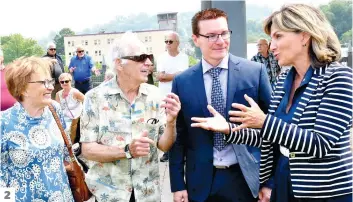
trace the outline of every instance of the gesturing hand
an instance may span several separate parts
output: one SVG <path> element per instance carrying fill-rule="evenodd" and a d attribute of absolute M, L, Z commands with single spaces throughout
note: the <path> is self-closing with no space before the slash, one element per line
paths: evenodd
<path fill-rule="evenodd" d="M 245 128 L 262 128 L 263 125 L 266 118 L 266 116 L 254 100 L 245 94 L 244 96 L 247 101 L 250 105 L 250 107 L 246 107 L 245 105 L 234 103 L 233 102 L 232 107 L 236 108 L 242 111 L 231 111 L 230 110 L 229 115 L 234 117 L 230 117 L 230 121 L 234 122 L 238 122 L 242 123 L 241 125 L 233 129 L 235 131 Z"/>
<path fill-rule="evenodd" d="M 160 106 L 163 108 L 165 108 L 165 111 L 167 115 L 167 123 L 174 123 L 176 119 L 181 108 L 181 104 L 179 98 L 176 94 L 172 93 L 169 93 L 165 99 L 162 100 L 165 102 L 165 103 Z"/>
<path fill-rule="evenodd" d="M 192 117 L 191 120 L 197 123 L 191 123 L 191 127 L 197 127 L 202 128 L 206 130 L 210 130 L 216 132 L 220 132 L 225 134 L 229 134 L 230 133 L 229 128 L 229 126 L 225 118 L 220 114 L 210 105 L 207 106 L 207 107 L 210 112 L 213 116 L 213 117 L 204 118 L 196 117 Z"/>
<path fill-rule="evenodd" d="M 148 155 L 150 151 L 150 144 L 156 145 L 155 144 L 155 142 L 149 138 L 148 137 L 147 131 L 144 131 L 141 136 L 141 137 L 134 139 L 132 141 L 129 145 L 129 149 L 132 156 L 134 158 L 148 156 Z"/>

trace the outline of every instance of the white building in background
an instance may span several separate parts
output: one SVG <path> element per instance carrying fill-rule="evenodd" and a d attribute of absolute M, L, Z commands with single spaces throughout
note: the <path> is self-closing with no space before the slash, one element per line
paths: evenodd
<path fill-rule="evenodd" d="M 66 65 L 68 66 L 72 57 L 76 55 L 76 48 L 79 44 L 83 47 L 87 55 L 91 56 L 94 61 L 102 64 L 103 60 L 103 56 L 105 58 L 110 55 L 110 47 L 114 41 L 120 39 L 124 32 L 116 32 L 112 33 L 106 33 L 88 34 L 76 35 L 64 37 L 65 56 L 66 60 Z M 171 31 L 170 29 L 162 29 L 158 30 L 135 31 L 138 37 L 146 46 L 148 54 L 154 54 L 156 58 L 165 51 L 165 41 L 167 33 Z M 110 64 L 110 61 L 105 61 L 109 64 Z"/>

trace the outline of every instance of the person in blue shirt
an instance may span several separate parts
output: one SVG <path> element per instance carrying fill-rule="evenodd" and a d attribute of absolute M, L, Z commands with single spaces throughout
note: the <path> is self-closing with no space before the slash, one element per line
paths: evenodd
<path fill-rule="evenodd" d="M 84 94 L 88 91 L 93 87 L 91 79 L 92 71 L 96 76 L 100 75 L 100 71 L 94 66 L 94 62 L 92 58 L 90 56 L 86 55 L 84 50 L 83 47 L 79 46 L 76 49 L 76 56 L 72 57 L 69 66 L 69 70 L 73 75 L 75 83 L 75 88 L 79 90 L 80 92 Z"/>
<path fill-rule="evenodd" d="M 7 66 L 6 81 L 10 93 L 17 101 L 13 107 L 1 112 L 0 121 L 0 152 L 1 156 L 0 161 L 0 188 L 15 188 L 15 194 L 16 202 L 23 202 L 56 201 L 74 202 L 67 175 L 64 164 L 64 161 L 69 164 L 70 159 L 67 147 L 65 146 L 63 138 L 48 105 L 52 104 L 61 120 L 62 124 L 65 128 L 65 124 L 59 104 L 51 99 L 51 94 L 54 88 L 55 80 L 51 78 L 50 67 L 51 61 L 43 58 L 35 57 L 29 57 L 27 58 L 20 58 Z M 70 136 L 66 137 L 70 140 Z"/>
<path fill-rule="evenodd" d="M 231 123 L 227 123 L 225 119 L 211 107 L 208 108 L 215 117 L 209 118 L 192 118 L 195 122 L 191 126 L 211 130 L 223 132 L 225 141 L 229 143 L 252 145 L 261 148 L 260 181 L 262 185 L 272 185 L 271 202 L 352 202 L 352 178 L 353 173 L 352 164 L 352 151 L 350 145 L 352 122 L 353 92 L 352 69 L 341 65 L 337 62 L 340 58 L 341 50 L 338 38 L 328 21 L 319 9 L 303 4 L 292 4 L 282 7 L 280 11 L 275 12 L 264 22 L 264 31 L 272 37 L 271 50 L 277 59 L 280 66 L 292 66 L 290 70 L 281 74 L 276 82 L 268 113 L 264 113 L 251 97 L 244 95 L 251 107 L 240 104 L 233 103 L 233 108 L 238 110 L 229 112 Z"/>

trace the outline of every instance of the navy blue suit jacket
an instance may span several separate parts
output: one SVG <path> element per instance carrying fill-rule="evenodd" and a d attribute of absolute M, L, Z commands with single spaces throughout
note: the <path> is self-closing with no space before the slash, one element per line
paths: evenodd
<path fill-rule="evenodd" d="M 211 116 L 207 108 L 207 101 L 203 77 L 202 65 L 200 61 L 199 63 L 176 76 L 173 82 L 172 92 L 179 96 L 181 103 L 181 110 L 177 119 L 177 137 L 175 143 L 170 151 L 170 174 L 171 188 L 172 192 L 183 190 L 187 190 L 190 199 L 198 201 L 204 201 L 208 196 L 211 189 L 213 170 L 213 133 L 199 128 L 191 128 L 191 117 L 209 117 Z M 262 110 L 266 112 L 270 102 L 271 89 L 265 66 L 259 63 L 252 62 L 232 55 L 230 55 L 228 66 L 228 76 L 226 106 L 226 115 L 231 108 L 231 103 L 240 103 L 249 106 L 244 97 L 244 93 L 251 97 L 258 103 Z M 245 178 L 254 197 L 257 196 L 259 188 L 259 167 L 260 151 L 258 148 L 240 145 L 241 151 L 235 152 L 242 171 Z M 226 119 L 229 120 L 228 114 Z M 185 160 L 186 164 L 184 173 Z M 185 173 L 186 183 L 184 180 Z"/>

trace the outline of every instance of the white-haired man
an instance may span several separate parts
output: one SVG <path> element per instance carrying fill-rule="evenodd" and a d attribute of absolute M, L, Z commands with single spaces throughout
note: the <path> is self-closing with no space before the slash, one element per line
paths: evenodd
<path fill-rule="evenodd" d="M 157 87 L 146 83 L 150 65 L 152 65 L 153 55 L 147 55 L 145 46 L 133 33 L 127 32 L 113 47 L 113 64 L 116 77 L 91 90 L 86 94 L 83 113 L 81 117 L 81 133 L 82 153 L 84 157 L 93 162 L 86 176 L 86 183 L 98 201 L 143 202 L 154 202 L 161 201 L 160 197 L 158 155 L 157 148 L 163 151 L 169 150 L 174 142 L 176 134 L 176 118 L 181 106 L 178 96 L 172 93 L 163 99 Z"/>
<path fill-rule="evenodd" d="M 92 72 L 94 72 L 96 76 L 100 75 L 100 71 L 95 67 L 93 59 L 89 56 L 85 54 L 84 48 L 81 46 L 77 46 L 76 49 L 76 56 L 72 57 L 69 66 L 69 70 L 73 75 L 73 77 L 75 81 L 75 88 L 79 90 L 80 92 L 84 94 L 88 92 L 89 90 L 93 88 L 93 87 L 91 79 Z"/>
<path fill-rule="evenodd" d="M 250 59 L 253 61 L 261 63 L 265 65 L 266 66 L 267 74 L 268 74 L 271 85 L 273 85 L 277 77 L 281 71 L 281 69 L 276 59 L 273 54 L 269 51 L 269 45 L 267 40 L 262 38 L 260 39 L 259 39 L 257 43 L 258 53 Z"/>
<path fill-rule="evenodd" d="M 159 88 L 163 96 L 165 96 L 171 92 L 172 86 L 172 82 L 175 76 L 185 70 L 189 67 L 189 61 L 187 55 L 179 51 L 180 42 L 178 33 L 174 32 L 171 32 L 166 35 L 165 42 L 167 51 L 160 56 L 157 61 L 157 71 L 158 73 L 157 78 L 159 81 Z M 160 160 L 162 162 L 168 161 L 168 153 L 164 153 Z"/>
<path fill-rule="evenodd" d="M 55 98 L 56 93 L 62 89 L 58 79 L 60 75 L 64 72 L 64 67 L 62 59 L 56 52 L 56 44 L 52 42 L 51 42 L 47 44 L 47 53 L 42 57 L 47 57 L 55 60 L 57 62 L 53 65 L 52 70 L 52 76 L 55 80 L 55 84 L 54 89 L 52 93 L 52 99 L 56 99 Z"/>

